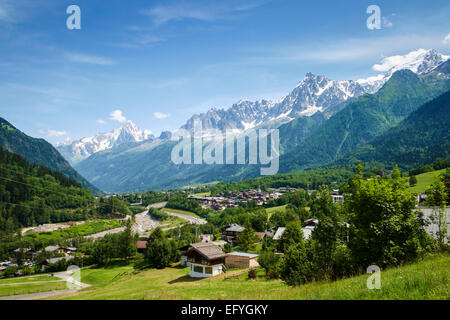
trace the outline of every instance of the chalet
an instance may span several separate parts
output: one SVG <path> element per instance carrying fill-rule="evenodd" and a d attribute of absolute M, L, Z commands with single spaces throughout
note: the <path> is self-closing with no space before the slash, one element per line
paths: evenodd
<path fill-rule="evenodd" d="M 189 267 L 190 265 L 190 276 L 194 278 L 203 278 L 216 276 L 224 272 L 225 272 L 224 264 L 226 255 L 221 248 L 214 244 L 210 243 L 196 243 L 186 247 L 180 249 L 185 250 L 181 253 L 186 257 L 186 262 Z"/>
<path fill-rule="evenodd" d="M 331 195 L 333 199 L 333 202 L 336 203 L 344 202 L 344 196 L 342 195 Z"/>
<path fill-rule="evenodd" d="M 147 241 L 144 241 L 140 240 L 142 241 L 137 241 L 136 244 L 136 248 L 139 253 L 144 253 L 147 248 Z"/>
<path fill-rule="evenodd" d="M 71 260 L 74 259 L 74 256 L 66 256 L 64 257 L 59 257 L 47 259 L 42 263 L 43 266 L 48 265 L 55 264 L 63 260 L 67 261 L 66 262 Z"/>
<path fill-rule="evenodd" d="M 258 260 L 259 255 L 258 254 L 242 252 L 232 252 L 228 254 L 227 255 L 225 259 L 225 265 L 229 268 L 256 268 L 260 266 L 257 260 Z"/>
<path fill-rule="evenodd" d="M 221 229 L 222 233 L 222 239 L 230 243 L 231 244 L 235 243 L 239 234 L 240 233 L 246 229 L 236 224 L 231 224 Z"/>
<path fill-rule="evenodd" d="M 24 249 L 19 248 L 17 249 L 14 250 L 14 251 L 17 257 L 21 252 L 23 253 L 23 257 L 28 258 L 26 259 L 31 259 L 34 255 L 36 251 L 34 249 L 30 248 L 22 248 Z"/>

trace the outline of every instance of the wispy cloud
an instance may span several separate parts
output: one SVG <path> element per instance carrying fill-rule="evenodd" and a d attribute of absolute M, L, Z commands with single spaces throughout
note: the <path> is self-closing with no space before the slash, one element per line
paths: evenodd
<path fill-rule="evenodd" d="M 68 135 L 66 131 L 59 131 L 51 129 L 46 129 L 48 130 L 40 130 L 39 132 L 42 134 L 46 134 L 48 138 L 49 137 L 52 138 L 56 137 L 60 137 Z"/>
<path fill-rule="evenodd" d="M 122 123 L 127 121 L 126 117 L 123 116 L 123 112 L 120 110 L 114 110 L 114 111 L 110 113 L 110 120 L 116 121 Z"/>
<path fill-rule="evenodd" d="M 153 83 L 149 84 L 149 87 L 153 89 L 161 89 L 175 87 L 179 87 L 184 85 L 189 82 L 188 81 L 187 79 L 174 79 L 172 80 L 164 81 L 157 83 Z"/>
<path fill-rule="evenodd" d="M 115 61 L 111 60 L 111 59 L 99 56 L 88 55 L 84 54 L 76 53 L 66 53 L 65 55 L 66 59 L 72 62 L 78 63 L 82 63 L 100 65 L 111 65 L 115 64 Z"/>
<path fill-rule="evenodd" d="M 262 2 L 249 2 L 237 1 L 233 2 L 233 5 L 220 3 L 214 3 L 210 1 L 206 2 L 202 1 L 198 1 L 195 3 L 182 3 L 167 5 L 159 5 L 152 8 L 140 11 L 141 13 L 150 17 L 155 25 L 162 25 L 174 21 L 186 20 L 187 19 L 203 21 L 214 21 L 220 19 L 225 19 L 231 17 L 233 14 L 240 13 L 251 10 L 262 5 Z"/>
<path fill-rule="evenodd" d="M 158 119 L 165 119 L 170 117 L 172 115 L 168 114 L 159 112 L 155 112 L 154 115 L 155 118 Z"/>
<path fill-rule="evenodd" d="M 101 119 L 98 119 L 97 122 L 98 123 L 104 125 L 102 124 L 106 124 L 106 121 Z"/>
<path fill-rule="evenodd" d="M 423 35 L 415 34 L 406 35 L 359 38 L 351 38 L 333 42 L 321 43 L 309 43 L 308 46 L 298 45 L 281 45 L 263 48 L 250 48 L 257 54 L 240 62 L 241 63 L 256 65 L 270 65 L 300 63 L 308 62 L 323 63 L 349 62 L 358 60 L 361 61 L 377 59 L 392 55 L 394 55 L 399 52 L 406 52 L 416 50 L 421 47 L 424 48 L 438 48 L 442 43 L 442 36 L 426 34 Z"/>
<path fill-rule="evenodd" d="M 446 35 L 442 42 L 445 44 L 449 44 L 450 42 L 450 33 Z"/>

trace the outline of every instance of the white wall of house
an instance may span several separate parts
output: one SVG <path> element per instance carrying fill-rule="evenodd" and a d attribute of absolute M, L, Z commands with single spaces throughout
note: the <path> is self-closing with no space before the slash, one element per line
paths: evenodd
<path fill-rule="evenodd" d="M 210 266 L 205 266 L 201 264 L 190 263 L 190 276 L 194 278 L 204 278 L 216 276 L 221 274 L 222 272 L 222 264 Z"/>

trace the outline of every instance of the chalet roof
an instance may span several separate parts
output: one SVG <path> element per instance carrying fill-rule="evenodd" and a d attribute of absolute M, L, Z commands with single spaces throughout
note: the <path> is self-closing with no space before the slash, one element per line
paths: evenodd
<path fill-rule="evenodd" d="M 147 242 L 145 241 L 137 241 L 136 244 L 136 248 L 139 249 L 146 249 L 147 247 Z"/>
<path fill-rule="evenodd" d="M 228 253 L 228 255 L 244 257 L 248 257 L 246 258 L 253 259 L 259 257 L 259 254 L 250 253 L 244 252 L 230 252 L 232 253 Z"/>
<path fill-rule="evenodd" d="M 44 250 L 48 252 L 52 252 L 57 250 L 61 247 L 58 245 L 54 246 L 49 246 L 45 247 L 45 249 Z"/>
<path fill-rule="evenodd" d="M 266 233 L 264 232 L 255 232 L 256 237 L 257 236 L 261 239 L 263 239 L 266 235 Z"/>
<path fill-rule="evenodd" d="M 230 232 L 241 232 L 245 230 L 245 228 L 240 226 L 236 224 L 234 224 L 229 227 L 225 229 L 225 231 Z"/>
<path fill-rule="evenodd" d="M 276 232 L 273 238 L 273 240 L 280 240 L 286 229 L 285 227 L 279 227 Z"/>
<path fill-rule="evenodd" d="M 196 251 L 198 253 L 208 260 L 210 260 L 222 258 L 226 257 L 226 255 L 219 246 L 216 245 L 211 243 L 195 243 L 190 245 L 188 252 Z"/>

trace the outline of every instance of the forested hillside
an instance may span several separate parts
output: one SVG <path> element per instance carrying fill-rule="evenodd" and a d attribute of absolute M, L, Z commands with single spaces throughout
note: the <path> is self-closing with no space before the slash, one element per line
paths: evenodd
<path fill-rule="evenodd" d="M 402 70 L 395 73 L 389 81 L 376 94 L 363 96 L 351 103 L 345 108 L 332 117 L 320 128 L 297 147 L 286 154 L 281 156 L 280 160 L 281 172 L 287 172 L 324 165 L 368 142 L 398 124 L 423 104 L 450 89 L 450 81 L 445 77 L 439 78 L 435 76 L 430 76 L 422 79 L 409 70 Z"/>
<path fill-rule="evenodd" d="M 405 169 L 409 169 L 433 162 L 437 158 L 442 157 L 444 158 L 450 156 L 450 91 L 424 105 L 414 112 L 406 119 L 398 125 L 375 139 L 369 143 L 359 148 L 347 156 L 337 161 L 337 163 L 344 164 L 356 162 L 358 160 L 365 162 L 375 162 L 387 164 L 397 164 Z"/>
<path fill-rule="evenodd" d="M 82 187 L 90 190 L 95 193 L 100 193 L 100 191 L 92 185 L 72 168 L 70 165 L 53 146 L 43 139 L 32 138 L 20 131 L 7 121 L 4 119 L 0 118 L 0 146 L 4 149 L 14 153 L 16 153 L 27 159 L 31 163 L 38 164 L 59 172 L 70 178 L 75 180 L 80 183 Z"/>
<path fill-rule="evenodd" d="M 90 191 L 83 189 L 79 183 L 45 167 L 37 165 L 32 165 L 25 159 L 19 155 L 3 150 L 0 146 L 0 230 L 8 233 L 13 232 L 19 227 L 29 226 L 46 223 L 73 220 L 80 220 L 86 217 L 88 211 L 80 209 L 90 206 L 95 200 Z"/>

